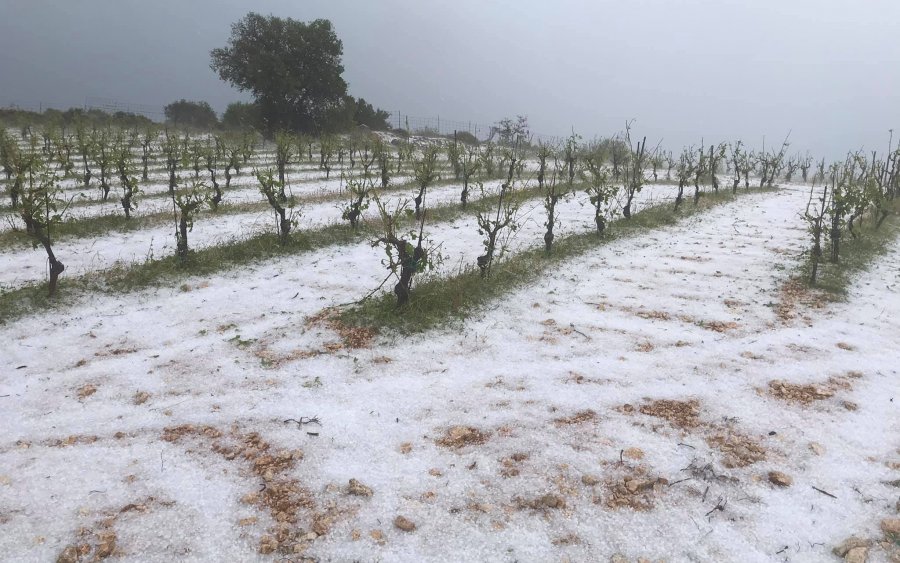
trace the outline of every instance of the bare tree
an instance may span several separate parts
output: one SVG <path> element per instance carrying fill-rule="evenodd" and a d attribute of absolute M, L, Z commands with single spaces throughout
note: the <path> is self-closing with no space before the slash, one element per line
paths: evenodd
<path fill-rule="evenodd" d="M 742 141 L 739 140 L 731 145 L 731 166 L 733 170 L 733 175 L 732 193 L 736 194 L 740 182 L 741 174 L 741 163 L 744 153 L 742 149 Z"/>
<path fill-rule="evenodd" d="M 676 171 L 678 182 L 678 190 L 675 202 L 675 210 L 677 210 L 683 202 L 684 196 L 684 188 L 691 179 L 694 178 L 698 167 L 697 155 L 703 155 L 703 149 L 696 153 L 693 147 L 687 147 L 682 151 Z"/>
<path fill-rule="evenodd" d="M 814 185 L 810 191 L 810 197 L 805 211 L 803 216 L 808 226 L 808 230 L 812 238 L 813 244 L 810 257 L 810 274 L 809 283 L 813 286 L 816 284 L 819 264 L 822 254 L 822 250 L 821 241 L 823 232 L 824 220 L 827 208 L 828 188 L 828 184 L 824 183 L 822 194 L 817 200 L 817 204 L 813 204 L 813 194 L 815 189 Z"/>
<path fill-rule="evenodd" d="M 290 233 L 297 219 L 292 208 L 286 207 L 287 197 L 281 198 L 284 193 L 284 187 L 279 181 L 274 179 L 274 175 L 272 170 L 266 170 L 261 172 L 257 170 L 256 175 L 259 185 L 260 191 L 264 196 L 272 208 L 276 216 L 276 222 L 278 238 L 281 245 L 286 245 L 290 240 Z"/>
<path fill-rule="evenodd" d="M 512 233 L 518 229 L 517 219 L 519 204 L 511 198 L 513 188 L 512 179 L 515 162 L 514 160 L 509 165 L 510 172 L 506 182 L 501 183 L 497 200 L 496 212 L 492 209 L 477 213 L 478 233 L 484 237 L 483 243 L 484 254 L 477 257 L 476 262 L 482 277 L 489 277 L 495 258 L 499 258 L 505 251 L 506 246 L 502 236 L 503 232 Z M 482 186 L 482 197 L 486 196 Z"/>
<path fill-rule="evenodd" d="M 462 158 L 462 168 L 463 188 L 460 195 L 461 206 L 464 210 L 467 205 L 469 190 L 469 186 L 471 179 L 478 171 L 481 165 L 477 147 L 471 146 L 465 146 L 465 153 Z"/>
<path fill-rule="evenodd" d="M 342 210 L 342 218 L 348 221 L 354 229 L 358 227 L 360 218 L 362 214 L 368 207 L 368 202 L 370 195 L 374 189 L 374 184 L 370 178 L 351 178 L 347 179 L 346 187 L 350 198 L 348 205 Z"/>
<path fill-rule="evenodd" d="M 61 199 L 61 191 L 59 187 L 59 179 L 55 171 L 49 169 L 45 162 L 37 159 L 30 164 L 27 174 L 27 179 L 23 186 L 19 214 L 26 226 L 26 232 L 39 244 L 43 247 L 48 257 L 49 271 L 48 293 L 51 298 L 56 294 L 59 276 L 64 272 L 65 266 L 56 256 L 52 249 L 51 229 L 62 221 L 62 216 L 66 209 L 66 202 Z"/>
<path fill-rule="evenodd" d="M 134 173 L 132 156 L 130 146 L 126 143 L 119 143 L 115 150 L 115 163 L 119 178 L 122 185 L 123 194 L 120 200 L 126 219 L 130 219 L 131 213 L 136 207 L 135 197 L 139 194 L 138 180 Z"/>
<path fill-rule="evenodd" d="M 582 160 L 584 164 L 582 174 L 588 184 L 586 189 L 589 199 L 594 211 L 594 220 L 598 235 L 602 236 L 605 230 L 607 217 L 610 213 L 610 205 L 618 192 L 618 186 L 611 181 L 610 175 L 604 164 L 603 154 L 598 151 L 586 153 Z"/>
<path fill-rule="evenodd" d="M 437 260 L 436 249 L 428 243 L 424 235 L 425 213 L 424 207 L 419 220 L 418 232 L 413 231 L 404 236 L 399 233 L 400 222 L 407 209 L 408 200 L 400 201 L 393 210 L 389 210 L 375 193 L 373 198 L 379 211 L 382 225 L 382 232 L 372 245 L 381 245 L 385 250 L 387 256 L 386 267 L 397 280 L 393 290 L 396 297 L 398 308 L 405 306 L 410 299 L 414 276 L 433 267 Z"/>
<path fill-rule="evenodd" d="M 418 187 L 418 193 L 414 199 L 415 207 L 415 215 L 417 219 L 421 216 L 425 196 L 427 189 L 437 180 L 437 147 L 432 145 L 424 148 L 421 157 L 417 159 L 414 164 L 414 175 L 416 183 Z"/>
<path fill-rule="evenodd" d="M 209 195 L 206 184 L 198 178 L 193 178 L 189 188 L 183 191 L 176 191 L 172 196 L 176 229 L 176 255 L 183 261 L 187 260 L 189 254 L 188 233 L 192 230 L 196 213 L 209 201 Z"/>
<path fill-rule="evenodd" d="M 646 136 L 633 147 L 630 135 L 630 122 L 626 124 L 625 141 L 631 152 L 629 165 L 625 168 L 624 185 L 626 193 L 626 202 L 623 208 L 623 216 L 627 219 L 631 218 L 632 214 L 632 204 L 636 193 L 640 192 L 643 186 L 644 178 L 644 171 L 648 155 L 646 151 Z"/>

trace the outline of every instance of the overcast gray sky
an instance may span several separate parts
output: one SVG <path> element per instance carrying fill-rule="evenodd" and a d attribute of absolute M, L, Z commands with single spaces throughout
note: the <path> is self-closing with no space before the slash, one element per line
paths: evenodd
<path fill-rule="evenodd" d="M 345 74 L 351 93 L 386 109 L 417 115 L 491 123 L 507 115 L 526 114 L 535 133 L 566 134 L 572 126 L 585 137 L 616 134 L 633 117 L 635 132 L 672 149 L 697 142 L 741 139 L 754 146 L 777 143 L 791 130 L 792 148 L 837 157 L 851 148 L 886 149 L 889 129 L 900 123 L 900 0 L 556 0 L 552 2 L 467 0 L 255 0 L 0 0 L 0 106 L 12 102 L 78 106 L 91 96 L 159 106 L 179 98 L 208 100 L 218 111 L 242 96 L 218 79 L 209 68 L 209 49 L 225 45 L 232 23 L 250 11 L 304 20 L 330 18 L 343 42 Z"/>

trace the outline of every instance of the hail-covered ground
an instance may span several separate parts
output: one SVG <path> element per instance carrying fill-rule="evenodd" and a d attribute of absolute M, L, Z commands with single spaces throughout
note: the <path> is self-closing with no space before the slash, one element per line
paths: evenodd
<path fill-rule="evenodd" d="M 364 296 L 383 280 L 382 253 L 367 243 L 324 248 L 135 292 L 82 295 L 57 310 L 35 313 L 0 325 L 0 559 L 7 561 L 302 561 L 828 561 L 861 556 L 871 561 L 897 561 L 898 481 L 900 477 L 900 296 L 900 242 L 854 281 L 844 302 L 809 299 L 790 281 L 808 244 L 801 213 L 809 196 L 806 187 L 789 185 L 778 191 L 747 194 L 681 222 L 599 246 L 494 301 L 467 319 L 417 335 L 352 334 L 326 311 Z M 172 250 L 171 228 L 160 227 L 60 241 L 58 254 L 78 275 Z M 473 216 L 427 228 L 447 258 L 436 275 L 449 275 L 482 251 Z M 199 248 L 273 228 L 264 210 L 196 220 L 194 238 Z M 41 254 L 12 245 L 0 253 L 5 288 L 41 280 Z M 559 236 L 592 228 L 591 208 L 584 197 L 573 197 L 561 206 Z M 535 200 L 510 247 L 511 254 L 542 243 L 543 207 Z M 308 206 L 301 228 L 341 220 L 334 201 Z M 673 196 L 673 186 L 650 185 L 641 193 L 641 206 Z M 301 183 L 311 191 L 338 189 L 311 172 Z M 453 202 L 461 186 L 435 189 L 435 202 Z"/>

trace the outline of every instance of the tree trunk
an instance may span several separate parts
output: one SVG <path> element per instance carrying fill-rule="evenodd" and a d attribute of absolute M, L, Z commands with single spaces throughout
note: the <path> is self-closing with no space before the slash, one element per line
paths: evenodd
<path fill-rule="evenodd" d="M 605 220 L 603 216 L 599 207 L 595 209 L 595 222 L 598 236 L 602 236 L 605 229 Z"/>
<path fill-rule="evenodd" d="M 47 253 L 49 265 L 49 276 L 48 293 L 49 297 L 55 296 L 57 289 L 59 276 L 65 269 L 64 264 L 56 258 L 51 246 L 51 242 L 49 238 L 42 228 L 33 224 L 29 221 L 27 226 L 31 227 L 30 231 L 38 238 Z"/>
<path fill-rule="evenodd" d="M 175 166 L 173 164 L 169 169 L 169 191 L 170 195 L 174 194 L 175 187 L 177 183 Z"/>
<path fill-rule="evenodd" d="M 126 220 L 130 219 L 131 205 L 131 195 L 130 190 L 126 190 L 126 191 L 121 200 L 121 204 L 123 208 L 124 213 L 126 217 Z"/>
<path fill-rule="evenodd" d="M 413 256 L 409 256 L 406 250 L 406 245 L 405 241 L 398 241 L 401 243 L 396 247 L 402 247 L 402 249 L 398 249 L 401 260 L 401 268 L 400 279 L 394 288 L 394 292 L 398 300 L 397 306 L 401 307 L 408 303 L 410 296 L 412 279 L 417 269 L 418 261 L 424 257 L 424 251 L 421 246 L 421 240 L 414 251 Z"/>
<path fill-rule="evenodd" d="M 415 208 L 415 217 L 417 220 L 421 218 L 421 205 L 423 198 L 425 187 L 421 187 L 418 195 L 414 198 Z"/>
<path fill-rule="evenodd" d="M 187 220 L 184 213 L 182 212 L 179 222 L 179 236 L 178 236 L 176 252 L 179 257 L 183 260 L 187 258 L 189 249 L 188 248 L 188 227 Z"/>
<path fill-rule="evenodd" d="M 831 230 L 831 251 L 830 262 L 834 263 L 838 263 L 839 259 L 840 240 L 841 234 L 837 219 L 833 223 Z"/>
<path fill-rule="evenodd" d="M 222 200 L 222 192 L 218 183 L 216 179 L 215 169 L 209 166 L 208 170 L 210 174 L 211 180 L 213 186 L 214 194 L 210 201 L 213 209 L 217 209 L 218 206 Z"/>

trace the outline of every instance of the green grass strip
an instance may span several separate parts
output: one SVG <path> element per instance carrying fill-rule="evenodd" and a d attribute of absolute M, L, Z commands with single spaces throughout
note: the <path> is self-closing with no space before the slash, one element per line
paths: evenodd
<path fill-rule="evenodd" d="M 891 212 L 880 227 L 876 227 L 876 220 L 872 218 L 865 218 L 862 224 L 854 227 L 857 236 L 853 237 L 848 231 L 843 231 L 840 245 L 839 260 L 836 264 L 829 261 L 831 248 L 828 243 L 823 244 L 823 255 L 820 259 L 817 275 L 817 281 L 814 288 L 828 292 L 834 300 L 843 300 L 847 298 L 849 288 L 857 275 L 868 270 L 871 265 L 887 252 L 890 246 L 900 235 L 900 200 L 895 200 L 891 206 Z M 810 253 L 805 253 L 806 258 L 800 266 L 800 278 L 809 287 L 812 263 Z"/>
<path fill-rule="evenodd" d="M 377 219 L 363 220 L 355 231 L 346 223 L 338 223 L 315 229 L 294 232 L 288 245 L 279 245 L 275 234 L 262 234 L 192 251 L 185 262 L 174 256 L 148 260 L 144 262 L 118 266 L 70 278 L 61 276 L 59 294 L 53 299 L 47 298 L 47 282 L 35 283 L 0 292 L 0 324 L 14 320 L 35 311 L 62 308 L 69 305 L 74 297 L 90 293 L 125 293 L 156 285 L 171 284 L 190 276 L 204 276 L 256 262 L 261 262 L 282 256 L 302 254 L 330 246 L 364 242 L 374 238 L 380 225 Z M 456 201 L 427 209 L 427 226 L 455 220 L 464 215 L 493 208 L 497 203 L 497 195 L 470 201 L 464 211 Z M 540 193 L 536 187 L 517 190 L 513 196 L 523 201 L 538 197 Z M 414 218 L 405 218 L 408 225 L 413 226 Z M 58 256 L 64 263 L 66 257 Z M 196 221 L 204 220 L 201 215 Z"/>
<path fill-rule="evenodd" d="M 366 327 L 380 330 L 385 328 L 404 334 L 418 333 L 450 322 L 461 321 L 493 301 L 537 279 L 548 270 L 561 267 L 563 263 L 615 240 L 642 234 L 649 230 L 672 225 L 684 219 L 735 199 L 730 190 L 721 190 L 718 194 L 706 192 L 695 207 L 688 197 L 677 212 L 671 202 L 652 206 L 635 213 L 630 219 L 621 218 L 609 223 L 602 237 L 594 231 L 581 233 L 556 238 L 549 256 L 542 245 L 495 262 L 488 278 L 482 278 L 479 269 L 473 265 L 450 277 L 426 277 L 414 286 L 410 301 L 402 308 L 398 308 L 393 292 L 384 292 L 361 303 L 342 308 L 340 320 L 349 326 Z M 739 191 L 737 196 L 769 190 L 751 189 Z"/>
<path fill-rule="evenodd" d="M 173 222 L 173 211 L 168 210 L 160 212 L 134 215 L 130 220 L 118 213 L 78 218 L 69 218 L 55 226 L 52 234 L 55 241 L 77 238 L 93 237 L 113 232 L 127 232 L 136 231 Z M 202 221 L 204 216 L 212 215 L 217 216 L 251 213 L 263 213 L 272 209 L 264 199 L 254 202 L 228 203 L 227 196 L 216 210 L 204 210 L 198 219 Z M 336 191 L 303 196 L 295 195 L 289 200 L 292 206 L 299 206 L 301 210 L 304 205 L 309 205 L 344 201 L 348 199 L 347 194 Z M 23 248 L 32 246 L 33 239 L 23 230 L 17 229 L 0 232 L 0 248 L 19 246 Z M 415 188 L 416 184 L 414 180 L 390 185 L 386 190 L 378 188 L 379 194 L 392 194 L 405 190 Z M 435 182 L 432 188 L 460 184 L 460 181 L 451 178 Z M 492 179 L 482 178 L 478 181 L 497 181 L 500 177 Z"/>

